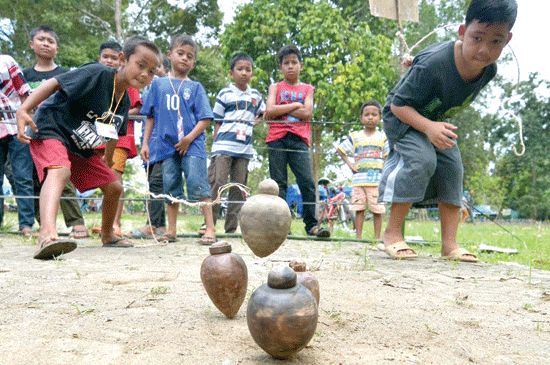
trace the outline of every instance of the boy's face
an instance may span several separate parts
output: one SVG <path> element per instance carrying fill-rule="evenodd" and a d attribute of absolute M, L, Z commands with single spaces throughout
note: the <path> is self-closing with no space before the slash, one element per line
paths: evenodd
<path fill-rule="evenodd" d="M 240 60 L 235 63 L 234 68 L 229 72 L 230 76 L 235 82 L 236 86 L 242 89 L 246 89 L 247 86 L 250 81 L 253 74 L 253 68 L 250 61 L 244 60 Z"/>
<path fill-rule="evenodd" d="M 98 58 L 98 62 L 105 65 L 118 69 L 119 65 L 120 65 L 119 56 L 119 52 L 109 48 L 106 48 L 101 51 L 101 53 Z"/>
<path fill-rule="evenodd" d="M 58 51 L 58 45 L 55 37 L 51 33 L 43 31 L 38 31 L 33 38 L 29 43 L 30 47 L 35 53 L 37 57 L 48 59 L 53 59 Z"/>
<path fill-rule="evenodd" d="M 141 45 L 137 47 L 135 52 L 134 52 L 127 61 L 123 53 L 120 54 L 121 69 L 120 71 L 130 86 L 135 88 L 140 89 L 150 84 L 159 65 L 159 57 L 155 52 L 147 47 Z"/>
<path fill-rule="evenodd" d="M 196 53 L 194 48 L 190 45 L 178 45 L 166 53 L 171 62 L 172 68 L 177 74 L 183 75 L 187 75 L 193 68 L 196 64 Z"/>
<path fill-rule="evenodd" d="M 496 23 L 492 24 L 484 23 L 474 20 L 467 26 L 463 24 L 459 29 L 459 38 L 462 42 L 462 55 L 466 63 L 475 69 L 482 69 L 491 64 L 497 61 L 502 51 L 512 37 L 508 24 L 504 23 Z"/>
<path fill-rule="evenodd" d="M 375 106 L 369 105 L 365 107 L 364 106 L 361 117 L 361 122 L 366 128 L 373 129 L 381 122 L 381 116 L 379 108 Z"/>
<path fill-rule="evenodd" d="M 299 61 L 298 55 L 294 54 L 290 54 L 285 56 L 284 55 L 282 62 L 279 66 L 280 71 L 281 71 L 286 79 L 293 80 L 298 79 L 299 75 L 303 68 L 303 63 Z"/>

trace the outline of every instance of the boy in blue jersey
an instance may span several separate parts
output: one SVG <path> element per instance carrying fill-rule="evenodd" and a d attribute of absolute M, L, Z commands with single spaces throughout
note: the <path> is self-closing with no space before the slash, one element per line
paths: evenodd
<path fill-rule="evenodd" d="M 517 5 L 515 0 L 472 0 L 468 8 L 465 21 L 458 29 L 459 40 L 441 43 L 427 48 L 415 56 L 411 67 L 405 76 L 389 94 L 383 112 L 384 128 L 390 143 L 390 151 L 384 167 L 379 187 L 379 201 L 392 203 L 390 218 L 383 236 L 386 253 L 393 258 L 413 258 L 418 256 L 403 240 L 402 227 L 406 214 L 413 203 L 428 204 L 437 202 L 440 215 L 442 244 L 441 255 L 447 259 L 471 262 L 478 262 L 477 256 L 458 246 L 456 239 L 463 189 L 463 168 L 460 152 L 456 143 L 458 127 L 446 121 L 470 104 L 483 87 L 496 75 L 496 62 L 512 35 L 511 31 L 517 15 Z"/>
<path fill-rule="evenodd" d="M 205 136 L 204 131 L 214 117 L 204 88 L 200 82 L 189 79 L 188 74 L 195 65 L 198 48 L 192 38 L 186 35 L 180 35 L 173 38 L 167 55 L 172 65 L 171 75 L 165 77 L 154 79 L 141 111 L 142 114 L 147 116 L 141 152 L 141 156 L 144 161 L 162 161 L 164 193 L 180 199 L 184 198 L 182 172 L 185 176 L 188 199 L 192 201 L 211 202 L 210 188 L 207 179 Z M 177 234 L 176 226 L 179 203 L 169 201 L 167 207 L 168 231 L 158 239 L 175 243 Z M 199 243 L 207 245 L 214 243 L 216 239 L 211 205 L 207 204 L 201 207 L 206 223 L 206 231 Z M 149 149 L 149 142 L 154 127 L 157 134 L 157 142 L 154 149 Z"/>
<path fill-rule="evenodd" d="M 230 76 L 235 82 L 219 91 L 213 110 L 216 121 L 214 133 L 214 140 L 211 151 L 211 162 L 208 173 L 212 198 L 217 197 L 218 190 L 222 185 L 226 184 L 229 176 L 231 182 L 246 185 L 248 173 L 248 164 L 255 151 L 252 145 L 253 128 L 256 123 L 255 119 L 265 111 L 265 104 L 261 95 L 257 90 L 250 87 L 249 83 L 253 73 L 253 60 L 247 53 L 237 53 L 230 59 Z M 243 194 L 238 187 L 231 187 L 227 196 L 229 201 L 225 223 L 225 233 L 234 233 L 238 225 L 237 217 L 242 204 L 232 202 L 245 200 Z M 218 217 L 220 208 L 218 203 L 213 207 L 214 225 Z"/>

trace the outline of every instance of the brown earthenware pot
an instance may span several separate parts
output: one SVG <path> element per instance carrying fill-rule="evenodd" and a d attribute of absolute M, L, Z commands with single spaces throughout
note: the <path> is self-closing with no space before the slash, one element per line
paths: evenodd
<path fill-rule="evenodd" d="M 233 318 L 239 310 L 243 302 L 246 295 L 248 277 L 246 264 L 238 254 L 231 252 L 231 245 L 225 241 L 221 241 L 213 244 L 209 249 L 211 255 L 204 260 L 201 266 L 201 279 L 207 293 L 214 304 L 226 317 Z"/>
<path fill-rule="evenodd" d="M 261 286 L 253 293 L 249 301 L 247 311 L 247 321 L 249 330 L 254 340 L 262 349 L 273 357 L 279 359 L 286 359 L 297 353 L 307 345 L 315 333 L 318 320 L 318 308 L 313 294 L 304 286 L 296 283 L 296 274 L 289 266 L 281 269 L 275 269 L 270 272 L 268 278 L 268 283 Z"/>
<path fill-rule="evenodd" d="M 287 202 L 278 196 L 278 187 L 275 181 L 271 179 L 267 179 L 260 183 L 259 194 L 253 196 L 244 203 L 239 214 L 239 222 L 243 239 L 247 244 L 255 255 L 261 257 L 265 257 L 276 251 L 285 240 L 290 230 L 291 220 L 291 215 Z"/>
<path fill-rule="evenodd" d="M 318 306 L 320 299 L 320 294 L 319 283 L 316 277 L 310 272 L 306 271 L 306 263 L 301 260 L 292 260 L 289 265 L 297 274 L 297 282 L 303 285 L 311 291 L 315 298 Z"/>

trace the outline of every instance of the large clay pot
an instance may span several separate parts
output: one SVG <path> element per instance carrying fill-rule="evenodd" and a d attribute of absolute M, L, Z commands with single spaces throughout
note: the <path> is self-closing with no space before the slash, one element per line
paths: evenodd
<path fill-rule="evenodd" d="M 277 196 L 279 190 L 276 182 L 270 178 L 261 182 L 259 186 L 259 193 L 248 199 L 243 205 L 239 214 L 239 222 L 243 238 L 254 254 L 260 257 L 265 257 L 276 251 L 285 240 L 290 230 L 291 220 L 291 214 L 286 201 Z"/>
<path fill-rule="evenodd" d="M 311 291 L 315 298 L 318 306 L 320 299 L 320 294 L 319 283 L 316 277 L 310 272 L 306 272 L 306 263 L 301 260 L 292 260 L 289 265 L 297 274 L 297 283 L 302 284 Z"/>
<path fill-rule="evenodd" d="M 268 283 L 261 286 L 254 292 L 249 300 L 247 311 L 247 321 L 249 330 L 255 342 L 265 351 L 273 357 L 279 359 L 285 359 L 297 353 L 307 345 L 315 333 L 318 320 L 318 308 L 313 294 L 304 286 L 296 283 L 296 274 L 289 266 L 281 269 L 273 269 L 268 276 Z"/>
<path fill-rule="evenodd" d="M 207 293 L 214 304 L 226 317 L 233 318 L 239 310 L 243 302 L 246 295 L 248 277 L 246 264 L 238 254 L 231 252 L 231 245 L 225 241 L 221 241 L 213 244 L 209 249 L 211 255 L 204 260 L 201 266 L 201 279 Z"/>

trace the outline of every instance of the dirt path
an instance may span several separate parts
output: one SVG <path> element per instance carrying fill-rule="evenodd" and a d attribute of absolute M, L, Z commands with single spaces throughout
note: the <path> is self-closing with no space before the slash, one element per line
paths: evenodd
<path fill-rule="evenodd" d="M 200 266 L 209 251 L 191 238 L 181 239 L 179 243 L 152 247 L 149 241 L 137 242 L 144 246 L 131 249 L 103 249 L 97 239 L 81 241 L 78 249 L 56 261 L 38 261 L 31 258 L 34 247 L 15 236 L 0 236 L 0 365 L 33 364 L 279 364 L 256 345 L 250 336 L 246 322 L 246 306 L 251 293 L 266 281 L 270 269 L 298 257 L 304 258 L 320 282 L 321 290 L 320 316 L 316 334 L 308 346 L 285 363 L 294 364 L 550 364 L 550 272 L 535 270 L 515 265 L 461 264 L 445 262 L 424 255 L 414 261 L 393 261 L 383 253 L 356 242 L 288 241 L 268 258 L 259 259 L 238 239 L 230 239 L 234 251 L 242 256 L 248 267 L 249 279 L 247 299 L 234 319 L 226 319 L 211 303 L 200 282 Z"/>

